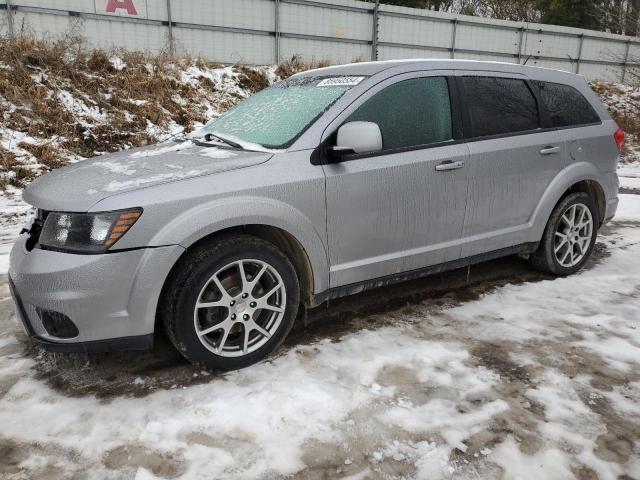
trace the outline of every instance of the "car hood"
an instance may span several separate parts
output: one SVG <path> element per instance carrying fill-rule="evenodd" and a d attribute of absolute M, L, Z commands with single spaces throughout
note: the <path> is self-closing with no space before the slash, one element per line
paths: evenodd
<path fill-rule="evenodd" d="M 23 197 L 26 202 L 44 210 L 86 211 L 102 199 L 120 193 L 163 183 L 179 181 L 195 177 L 219 173 L 260 164 L 270 159 L 274 153 L 236 150 L 198 145 L 189 140 L 165 142 L 161 144 L 110 154 L 79 162 L 56 170 L 33 181 L 25 190 Z"/>

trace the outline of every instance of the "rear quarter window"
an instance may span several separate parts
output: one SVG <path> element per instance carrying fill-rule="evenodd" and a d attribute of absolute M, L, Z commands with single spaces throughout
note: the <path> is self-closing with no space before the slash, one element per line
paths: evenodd
<path fill-rule="evenodd" d="M 537 82 L 541 100 L 545 106 L 549 114 L 551 121 L 553 127 L 568 127 L 592 124 L 601 122 L 601 120 L 592 106 L 578 90 L 571 86 L 548 82 Z"/>

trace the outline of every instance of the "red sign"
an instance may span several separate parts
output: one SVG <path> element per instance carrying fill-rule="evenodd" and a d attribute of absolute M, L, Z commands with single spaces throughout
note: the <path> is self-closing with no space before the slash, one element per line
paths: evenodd
<path fill-rule="evenodd" d="M 133 15 L 137 16 L 138 14 L 133 2 L 133 0 L 109 0 L 105 9 L 107 13 L 116 13 L 116 10 L 121 9 L 125 9 L 128 15 Z"/>
<path fill-rule="evenodd" d="M 101 14 L 120 16 L 128 17 L 147 18 L 147 9 L 146 0 L 95 0 L 95 9 L 96 13 Z"/>

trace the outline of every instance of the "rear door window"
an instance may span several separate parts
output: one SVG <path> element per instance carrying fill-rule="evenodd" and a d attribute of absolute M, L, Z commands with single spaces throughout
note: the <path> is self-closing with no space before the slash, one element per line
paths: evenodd
<path fill-rule="evenodd" d="M 481 137 L 508 134 L 534 130 L 540 127 L 538 107 L 535 98 L 524 80 L 494 77 L 468 76 L 462 78 L 464 89 L 462 108 L 468 110 L 473 137 Z"/>
<path fill-rule="evenodd" d="M 600 118 L 591 105 L 580 92 L 571 86 L 548 82 L 537 82 L 541 100 L 549 113 L 553 127 L 558 128 L 591 124 L 600 123 Z"/>
<path fill-rule="evenodd" d="M 452 115 L 448 84 L 445 77 L 425 77 L 401 81 L 387 87 L 374 95 L 349 116 L 346 122 L 355 121 L 364 121 L 377 123 L 380 128 L 383 139 L 383 150 L 389 150 L 413 147 L 438 143 L 452 140 Z"/>

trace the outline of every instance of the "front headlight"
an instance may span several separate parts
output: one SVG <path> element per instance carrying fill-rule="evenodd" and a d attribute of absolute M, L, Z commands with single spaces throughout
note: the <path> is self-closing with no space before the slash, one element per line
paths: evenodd
<path fill-rule="evenodd" d="M 104 253 L 118 241 L 135 223 L 142 213 L 142 209 L 137 208 L 132 210 L 94 213 L 76 213 L 52 212 L 48 214 L 40 235 L 39 244 L 45 248 L 80 253 Z"/>

